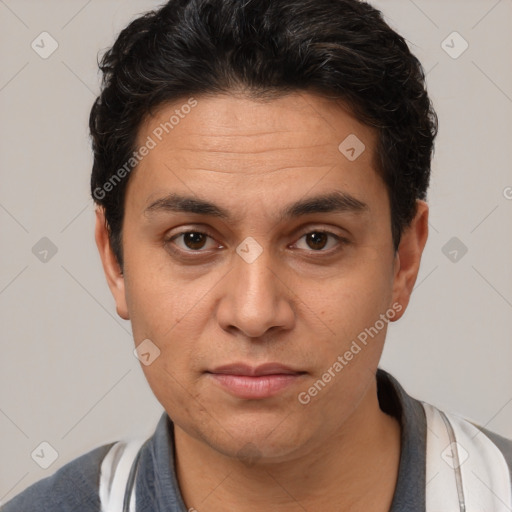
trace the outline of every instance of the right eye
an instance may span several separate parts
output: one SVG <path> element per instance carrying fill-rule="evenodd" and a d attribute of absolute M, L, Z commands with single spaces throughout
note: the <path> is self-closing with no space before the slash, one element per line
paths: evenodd
<path fill-rule="evenodd" d="M 222 246 L 216 242 L 213 238 L 206 233 L 198 231 L 190 231 L 184 231 L 180 233 L 171 235 L 164 240 L 164 245 L 174 251 L 178 251 L 182 253 L 199 253 L 208 251 L 215 248 L 221 248 Z"/>

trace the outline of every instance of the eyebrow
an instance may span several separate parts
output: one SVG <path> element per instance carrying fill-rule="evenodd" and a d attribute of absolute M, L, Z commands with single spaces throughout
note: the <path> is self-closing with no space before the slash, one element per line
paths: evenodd
<path fill-rule="evenodd" d="M 300 200 L 285 207 L 278 215 L 279 221 L 319 213 L 362 213 L 369 210 L 368 204 L 345 192 L 335 191 L 329 193 Z M 144 215 L 150 216 L 158 212 L 189 213 L 215 217 L 226 220 L 232 220 L 232 216 L 229 211 L 211 202 L 193 197 L 172 193 L 152 202 L 144 211 Z"/>

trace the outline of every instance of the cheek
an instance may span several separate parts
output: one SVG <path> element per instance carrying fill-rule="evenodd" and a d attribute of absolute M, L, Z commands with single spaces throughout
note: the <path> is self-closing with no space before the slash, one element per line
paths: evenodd
<path fill-rule="evenodd" d="M 312 416 L 318 417 L 326 425 L 333 425 L 341 423 L 347 419 L 363 398 L 377 368 L 382 353 L 388 324 L 397 312 L 390 305 L 392 298 L 392 289 L 389 278 L 383 277 L 383 273 L 369 270 L 360 274 L 354 273 L 349 277 L 333 281 L 327 291 L 317 296 L 317 306 L 323 314 L 322 319 L 329 328 L 330 333 L 317 339 L 316 349 L 309 358 L 318 360 L 317 370 L 304 389 L 306 399 L 312 400 L 309 405 Z"/>
<path fill-rule="evenodd" d="M 319 316 L 326 326 L 330 327 L 331 339 L 337 340 L 337 344 L 343 344 L 356 337 L 361 331 L 371 326 L 389 309 L 392 298 L 393 284 L 392 258 L 385 262 L 382 257 L 368 257 L 353 266 L 347 271 L 326 281 L 316 292 L 309 291 L 306 296 L 311 309 L 320 312 Z"/>
<path fill-rule="evenodd" d="M 149 366 L 143 366 L 145 377 L 154 395 L 175 423 L 181 426 L 187 426 L 187 430 L 193 430 L 198 436 L 201 432 L 197 430 L 197 424 L 207 421 L 212 414 L 207 408 L 208 404 L 202 399 L 186 371 L 186 365 L 180 370 L 180 363 L 176 361 L 170 366 L 168 354 L 164 353 Z M 173 351 L 171 357 L 175 356 Z"/>
<path fill-rule="evenodd" d="M 204 360 L 204 349 L 201 345 L 201 334 L 207 329 L 211 316 L 208 312 L 208 294 L 204 294 L 216 283 L 216 276 L 206 275 L 192 282 L 183 278 L 178 272 L 171 272 L 170 265 L 157 261 L 161 256 L 150 262 L 150 255 L 139 257 L 134 250 L 125 265 L 125 290 L 135 344 L 138 345 L 148 338 L 157 348 L 158 357 L 149 366 L 141 365 L 150 385 L 159 401 L 165 393 L 174 396 L 180 403 L 193 388 L 192 382 L 199 370 L 199 362 Z"/>
<path fill-rule="evenodd" d="M 194 310 L 199 303 L 204 292 L 204 286 L 208 286 L 207 282 L 197 281 L 192 283 L 183 278 L 179 271 L 174 269 L 167 258 L 165 250 L 154 248 L 144 249 L 133 247 L 128 258 L 125 263 L 125 287 L 126 299 L 130 315 L 134 337 L 137 342 L 145 338 L 155 339 L 162 343 L 169 337 L 184 318 L 197 316 Z M 130 243 L 126 243 L 127 249 Z"/>

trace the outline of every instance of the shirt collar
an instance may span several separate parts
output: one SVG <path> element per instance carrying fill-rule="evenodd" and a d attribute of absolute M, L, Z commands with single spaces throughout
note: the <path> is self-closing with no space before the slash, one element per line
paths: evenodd
<path fill-rule="evenodd" d="M 378 369 L 377 374 L 378 395 L 381 409 L 399 420 L 401 427 L 401 451 L 397 483 L 391 507 L 390 512 L 398 512 L 414 510 L 419 511 L 425 510 L 426 464 L 426 419 L 424 409 L 420 402 L 408 395 L 396 379 L 382 369 Z"/>

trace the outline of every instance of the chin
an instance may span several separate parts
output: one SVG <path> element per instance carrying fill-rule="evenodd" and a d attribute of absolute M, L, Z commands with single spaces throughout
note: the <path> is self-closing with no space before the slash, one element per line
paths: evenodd
<path fill-rule="evenodd" d="M 293 459 L 295 454 L 308 444 L 311 438 L 304 423 L 281 409 L 280 412 L 269 413 L 257 412 L 240 414 L 228 413 L 225 418 L 218 415 L 207 424 L 196 422 L 191 422 L 194 426 L 194 432 L 187 431 L 192 436 L 201 441 L 217 452 L 231 458 L 238 459 L 248 465 L 254 465 L 260 463 L 275 463 Z"/>

